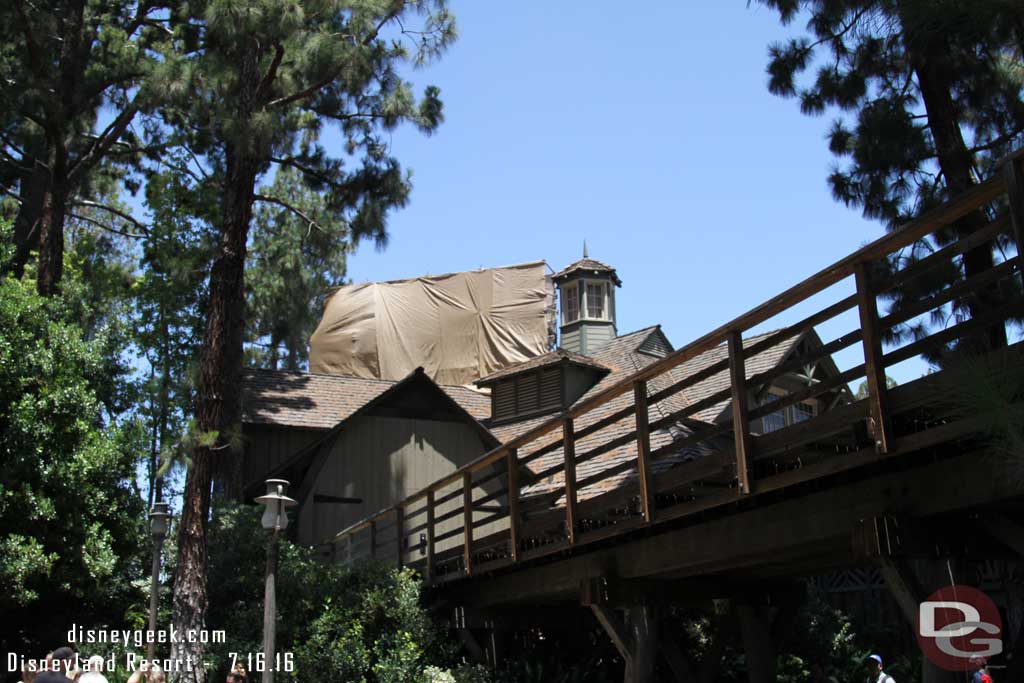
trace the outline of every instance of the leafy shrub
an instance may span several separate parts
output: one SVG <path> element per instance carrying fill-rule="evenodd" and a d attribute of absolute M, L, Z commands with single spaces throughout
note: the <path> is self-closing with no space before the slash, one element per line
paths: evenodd
<path fill-rule="evenodd" d="M 279 654 L 293 652 L 294 670 L 276 674 L 281 681 L 316 679 L 357 683 L 484 683 L 487 679 L 484 671 L 469 667 L 450 669 L 456 662 L 457 648 L 435 624 L 421 604 L 421 583 L 414 572 L 373 563 L 347 568 L 318 561 L 311 550 L 281 539 L 276 588 L 278 615 L 276 648 Z M 215 672 L 210 680 L 221 680 L 231 663 L 231 652 L 243 655 L 261 652 L 266 539 L 259 523 L 260 509 L 227 503 L 217 509 L 210 530 L 209 608 L 208 629 L 224 629 L 228 642 L 214 646 L 209 655 Z"/>

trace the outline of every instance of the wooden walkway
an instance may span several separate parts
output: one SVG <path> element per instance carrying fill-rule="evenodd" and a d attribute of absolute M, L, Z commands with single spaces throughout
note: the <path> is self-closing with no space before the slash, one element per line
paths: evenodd
<path fill-rule="evenodd" d="M 585 555 L 609 558 L 614 549 L 632 546 L 646 559 L 656 551 L 704 557 L 697 545 L 668 549 L 657 533 L 704 524 L 704 543 L 714 543 L 714 534 L 746 534 L 750 561 L 765 563 L 772 551 L 770 534 L 750 536 L 754 521 L 735 529 L 726 518 L 747 515 L 764 506 L 783 506 L 794 529 L 825 510 L 848 504 L 844 525 L 858 522 L 856 501 L 880 486 L 906 486 L 926 481 L 953 502 L 976 505 L 975 490 L 950 491 L 949 477 L 964 477 L 970 468 L 962 453 L 985 448 L 992 438 L 992 420 L 971 403 L 971 392 L 960 389 L 982 383 L 1019 386 L 1024 352 L 1014 340 L 1012 320 L 1024 318 L 1020 279 L 1021 247 L 1024 236 L 1024 166 L 1019 155 L 1008 161 L 1002 174 L 861 249 L 593 397 L 548 420 L 395 505 L 341 531 L 332 541 L 339 561 L 371 557 L 417 567 L 430 585 L 463 585 L 466 595 L 485 596 L 487 583 L 547 565 L 570 563 Z M 822 347 L 762 374 L 749 374 L 744 360 L 787 339 L 845 316 L 857 321 L 856 326 L 824 342 Z M 842 352 L 859 354 L 843 372 L 765 405 L 748 405 L 748 390 Z M 751 434 L 751 423 L 782 409 L 866 379 L 868 397 L 836 406 L 805 421 L 762 435 Z M 941 356 L 957 344 L 959 361 L 945 360 L 940 371 L 891 389 L 886 387 L 886 369 L 910 359 Z M 898 288 L 906 293 L 938 272 L 960 272 L 953 284 L 889 309 L 884 302 Z M 725 370 L 731 378 L 731 388 L 681 407 L 676 395 Z M 676 381 L 670 371 L 722 344 L 729 350 L 723 360 Z M 547 571 L 534 597 L 571 588 L 586 571 Z M 586 463 L 623 444 L 635 444 L 634 460 L 594 472 Z M 694 414 L 724 400 L 731 401 L 731 419 L 714 425 L 686 421 Z M 996 243 L 994 267 L 964 275 L 962 258 L 973 250 L 988 251 Z M 669 445 L 652 450 L 649 435 L 653 428 L 698 424 Z M 742 339 L 778 319 L 801 318 L 751 346 Z M 595 420 L 595 411 L 628 391 L 636 397 L 630 406 Z M 525 465 L 560 450 L 560 464 L 537 473 Z M 984 214 L 985 226 L 967 233 L 954 224 L 969 214 Z M 580 494 L 624 473 L 630 478 L 601 495 Z M 837 548 L 834 537 L 818 554 L 845 562 L 850 549 Z M 922 322 L 917 335 L 895 336 L 894 331 Z M 678 454 L 686 448 L 706 455 L 680 463 Z M 1013 496 L 1001 482 L 993 482 L 990 495 Z M 911 260 L 909 253 L 922 254 L 923 239 L 942 246 Z M 535 483 L 557 481 L 558 488 L 537 494 Z M 1005 329 L 1011 332 L 1008 345 L 991 344 Z M 628 434 L 612 428 L 627 418 L 633 422 Z M 664 564 L 647 574 L 684 571 Z"/>

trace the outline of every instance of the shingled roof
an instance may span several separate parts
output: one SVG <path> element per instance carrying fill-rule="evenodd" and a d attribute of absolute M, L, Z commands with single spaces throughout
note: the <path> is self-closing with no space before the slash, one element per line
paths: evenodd
<path fill-rule="evenodd" d="M 608 367 L 612 370 L 577 401 L 582 402 L 659 359 L 639 350 L 652 335 L 662 334 L 657 325 L 617 337 L 593 353 L 592 359 Z M 728 371 L 723 371 L 687 389 L 649 406 L 649 422 L 653 423 L 729 386 Z M 655 451 L 689 435 L 702 423 L 713 422 L 729 404 L 727 400 L 703 410 L 688 419 L 650 433 L 651 450 Z M 653 394 L 727 357 L 725 345 L 710 350 L 649 382 L 649 393 Z M 577 479 L 582 482 L 592 475 L 630 461 L 635 463 L 636 445 L 631 442 L 600 455 L 578 466 Z M 629 415 L 617 422 L 577 441 L 576 446 L 577 456 L 634 431 L 635 417 Z M 751 376 L 776 365 L 790 353 L 799 338 L 794 336 L 748 359 L 747 374 Z M 620 410 L 634 405 L 633 392 L 626 392 L 578 418 L 574 427 L 578 431 Z M 619 474 L 578 489 L 578 500 L 585 500 L 628 484 L 638 476 L 634 467 Z M 712 453 L 712 447 L 702 444 L 656 460 L 653 464 L 654 473 L 658 473 L 684 462 Z M 541 417 L 490 427 L 492 433 L 505 443 L 551 417 Z M 560 472 L 535 483 L 523 491 L 524 497 L 557 492 L 563 488 L 564 475 Z M 553 468 L 564 460 L 561 448 L 555 449 L 524 466 L 534 474 Z M 519 454 L 522 459 L 558 438 L 548 438 L 520 449 Z M 744 346 L 751 346 L 773 333 L 769 332 L 744 339 Z M 552 502 L 556 505 L 565 503 L 560 499 Z"/>
<path fill-rule="evenodd" d="M 561 363 L 567 363 L 595 370 L 606 372 L 612 369 L 588 356 L 558 348 L 558 349 L 517 364 L 509 366 L 480 379 L 474 383 L 479 386 L 487 386 L 498 380 L 517 375 L 531 370 Z"/>
<path fill-rule="evenodd" d="M 246 369 L 242 375 L 243 423 L 273 425 L 326 430 L 333 427 L 394 385 L 397 381 L 345 376 L 258 369 Z M 490 396 L 472 388 L 459 386 L 441 386 L 445 393 L 477 420 L 487 419 L 490 414 Z"/>
<path fill-rule="evenodd" d="M 574 273 L 593 274 L 607 273 L 612 275 L 614 281 L 617 286 L 621 286 L 621 281 L 618 277 L 614 268 L 602 262 L 585 256 L 584 258 L 578 260 L 552 276 L 552 280 L 556 283 Z"/>

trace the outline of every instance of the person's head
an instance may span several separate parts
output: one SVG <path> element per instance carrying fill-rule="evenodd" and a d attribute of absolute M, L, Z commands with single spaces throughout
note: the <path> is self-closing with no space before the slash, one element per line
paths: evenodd
<path fill-rule="evenodd" d="M 163 670 L 158 666 L 154 665 L 149 670 L 147 676 L 147 683 L 166 683 L 166 676 Z"/>
<path fill-rule="evenodd" d="M 67 673 L 72 670 L 75 656 L 74 651 L 69 647 L 61 647 L 52 652 L 52 658 L 51 669 Z"/>
<path fill-rule="evenodd" d="M 233 670 L 233 672 L 238 674 L 245 678 L 247 674 L 244 664 L 240 661 L 236 661 Z"/>
<path fill-rule="evenodd" d="M 246 683 L 246 677 L 243 675 L 234 671 L 228 674 L 227 683 Z"/>
<path fill-rule="evenodd" d="M 880 655 L 876 654 L 871 654 L 866 661 L 866 667 L 871 671 L 875 672 L 882 671 L 883 667 L 883 661 Z"/>
<path fill-rule="evenodd" d="M 986 659 L 976 655 L 971 657 L 969 661 L 972 670 L 979 670 L 983 669 L 986 665 Z"/>
<path fill-rule="evenodd" d="M 33 683 L 36 676 L 36 671 L 32 668 L 26 665 L 22 667 L 21 674 L 21 679 L 22 683 Z"/>

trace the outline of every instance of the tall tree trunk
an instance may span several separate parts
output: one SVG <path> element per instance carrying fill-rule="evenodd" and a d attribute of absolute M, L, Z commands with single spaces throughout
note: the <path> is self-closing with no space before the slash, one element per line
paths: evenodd
<path fill-rule="evenodd" d="M 40 221 L 39 250 L 39 258 L 37 278 L 37 290 L 41 296 L 54 296 L 59 294 L 63 274 L 64 226 L 67 197 L 65 186 L 55 171 L 43 201 L 43 209 Z"/>
<path fill-rule="evenodd" d="M 21 203 L 14 222 L 14 238 L 15 251 L 11 260 L 6 266 L 6 271 L 17 278 L 22 278 L 32 250 L 38 248 L 43 205 L 49 182 L 49 173 L 45 163 L 37 157 L 32 163 L 32 169 L 24 173 L 21 179 L 19 197 Z"/>
<path fill-rule="evenodd" d="M 195 448 L 187 477 L 178 541 L 179 551 L 173 602 L 173 623 L 179 631 L 204 628 L 207 603 L 206 582 L 207 566 L 206 543 L 206 524 L 214 475 L 226 483 L 228 495 L 237 492 L 240 469 L 231 445 L 240 426 L 239 380 L 242 367 L 245 305 L 244 272 L 247 238 L 252 213 L 253 191 L 260 164 L 251 154 L 243 156 L 228 152 L 224 197 L 222 239 L 211 271 L 208 315 L 201 356 L 196 422 L 199 433 L 217 432 L 215 446 Z M 172 659 L 201 661 L 204 647 L 199 643 L 179 643 L 172 651 Z M 203 683 L 203 672 L 198 670 L 174 680 Z"/>
<path fill-rule="evenodd" d="M 899 4 L 906 51 L 911 67 L 916 75 L 934 144 L 938 163 L 950 197 L 967 191 L 976 184 L 973 157 L 963 137 L 960 115 L 952 95 L 954 83 L 948 57 L 949 49 L 945 36 L 930 25 L 935 8 L 928 2 L 905 0 Z M 961 348 L 969 353 L 1007 346 L 1005 324 L 998 323 L 976 337 L 963 340 Z M 991 269 L 994 265 L 991 245 L 982 245 L 966 252 L 963 257 L 964 273 L 968 278 Z M 971 315 L 975 317 L 998 306 L 1001 298 L 997 285 L 992 285 L 977 293 L 977 298 L 966 302 Z M 964 237 L 984 227 L 988 220 L 981 211 L 974 211 L 955 223 L 955 232 L 960 237 Z"/>

